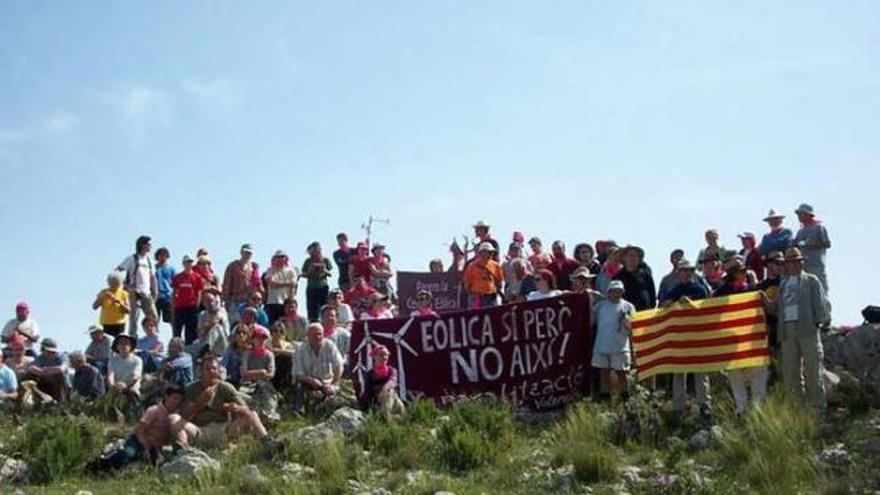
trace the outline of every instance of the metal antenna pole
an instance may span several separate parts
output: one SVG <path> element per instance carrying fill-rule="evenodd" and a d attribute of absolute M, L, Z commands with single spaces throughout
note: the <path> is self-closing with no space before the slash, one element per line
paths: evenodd
<path fill-rule="evenodd" d="M 390 219 L 386 218 L 375 218 L 370 214 L 367 222 L 362 224 L 361 227 L 366 233 L 366 241 L 367 245 L 370 245 L 370 241 L 373 229 L 373 225 L 375 224 L 390 225 Z"/>

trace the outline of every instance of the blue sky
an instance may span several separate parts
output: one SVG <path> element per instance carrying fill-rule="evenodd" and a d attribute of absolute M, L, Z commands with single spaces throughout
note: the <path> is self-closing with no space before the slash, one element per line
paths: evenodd
<path fill-rule="evenodd" d="M 0 166 L 5 182 L 0 199 L 0 259 L 0 312 L 11 317 L 16 300 L 30 300 L 42 329 L 69 347 L 83 345 L 87 326 L 98 317 L 89 307 L 107 272 L 132 250 L 133 239 L 144 232 L 171 249 L 174 261 L 204 244 L 221 268 L 245 241 L 253 243 L 263 265 L 276 248 L 286 248 L 298 261 L 312 239 L 329 244 L 340 229 L 355 236 L 369 213 L 393 219 L 374 236 L 389 245 L 397 269 L 421 270 L 433 256 L 448 259 L 445 245 L 480 217 L 492 223 L 499 239 L 508 240 L 513 229 L 569 243 L 608 237 L 645 246 L 656 274 L 667 272 L 666 254 L 679 245 L 694 257 L 707 227 L 719 227 L 725 245 L 736 246 L 738 230 L 765 231 L 761 219 L 771 205 L 789 212 L 804 200 L 814 205 L 830 230 L 829 275 L 837 322 L 856 323 L 863 305 L 880 302 L 876 273 L 864 260 L 880 242 L 871 214 L 880 190 L 880 22 L 880 4 L 873 2 L 457 2 L 55 2 L 12 0 L 0 4 Z"/>

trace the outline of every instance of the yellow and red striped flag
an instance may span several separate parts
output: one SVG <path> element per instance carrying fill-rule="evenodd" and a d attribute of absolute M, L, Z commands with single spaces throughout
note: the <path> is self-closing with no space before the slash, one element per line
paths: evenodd
<path fill-rule="evenodd" d="M 684 303 L 677 302 L 668 307 L 637 312 L 632 317 L 632 342 L 638 378 L 642 380 L 661 373 L 709 372 L 768 365 L 770 361 L 766 322 L 760 292 L 745 293 Z"/>

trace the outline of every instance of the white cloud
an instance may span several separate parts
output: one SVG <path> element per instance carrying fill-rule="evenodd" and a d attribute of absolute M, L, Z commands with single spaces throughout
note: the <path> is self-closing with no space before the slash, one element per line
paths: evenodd
<path fill-rule="evenodd" d="M 66 133 L 74 129 L 79 124 L 79 118 L 74 114 L 65 110 L 60 110 L 48 118 L 44 126 L 46 131 L 58 134 Z"/>
<path fill-rule="evenodd" d="M 225 79 L 220 78 L 207 80 L 189 79 L 182 83 L 183 90 L 202 110 L 212 114 L 229 115 L 235 114 L 241 106 L 242 94 L 238 86 Z"/>
<path fill-rule="evenodd" d="M 105 100 L 119 115 L 126 123 L 130 141 L 132 145 L 139 145 L 145 138 L 147 133 L 150 129 L 167 125 L 171 122 L 173 111 L 172 102 L 166 92 L 158 88 L 140 84 L 131 84 L 111 92 L 105 95 Z"/>

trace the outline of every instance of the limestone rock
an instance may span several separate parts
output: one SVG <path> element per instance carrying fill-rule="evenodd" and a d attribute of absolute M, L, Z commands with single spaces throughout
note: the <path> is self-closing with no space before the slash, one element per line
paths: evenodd
<path fill-rule="evenodd" d="M 206 453 L 200 450 L 193 448 L 182 452 L 174 458 L 162 465 L 161 470 L 162 475 L 185 478 L 189 479 L 194 478 L 202 471 L 212 471 L 219 472 L 221 469 L 221 464 Z"/>
<path fill-rule="evenodd" d="M 693 450 L 703 450 L 707 448 L 712 438 L 712 433 L 708 430 L 700 430 L 691 436 L 687 443 L 688 447 Z"/>
<path fill-rule="evenodd" d="M 318 423 L 318 424 L 301 428 L 295 432 L 294 438 L 297 442 L 311 446 L 315 446 L 332 440 L 338 438 L 338 434 L 325 423 Z"/>
<path fill-rule="evenodd" d="M 268 479 L 262 474 L 258 466 L 254 464 L 250 464 L 245 466 L 244 466 L 242 471 L 243 477 L 248 485 L 254 486 L 257 485 L 263 485 L 268 483 Z"/>
<path fill-rule="evenodd" d="M 637 466 L 631 465 L 628 466 L 624 466 L 619 469 L 620 475 L 625 484 L 628 488 L 632 488 L 640 484 L 643 480 L 641 475 L 642 469 Z"/>
<path fill-rule="evenodd" d="M 7 484 L 18 484 L 27 482 L 29 473 L 29 467 L 25 462 L 8 456 L 0 455 L 0 486 Z"/>
<path fill-rule="evenodd" d="M 844 448 L 843 443 L 838 443 L 833 447 L 824 449 L 819 455 L 819 460 L 823 463 L 831 467 L 841 467 L 849 464 L 850 459 L 849 454 Z"/>
<path fill-rule="evenodd" d="M 362 411 L 349 407 L 343 407 L 338 409 L 329 417 L 325 423 L 328 427 L 341 434 L 347 439 L 351 439 L 357 436 L 363 428 L 366 421 L 366 418 Z"/>

